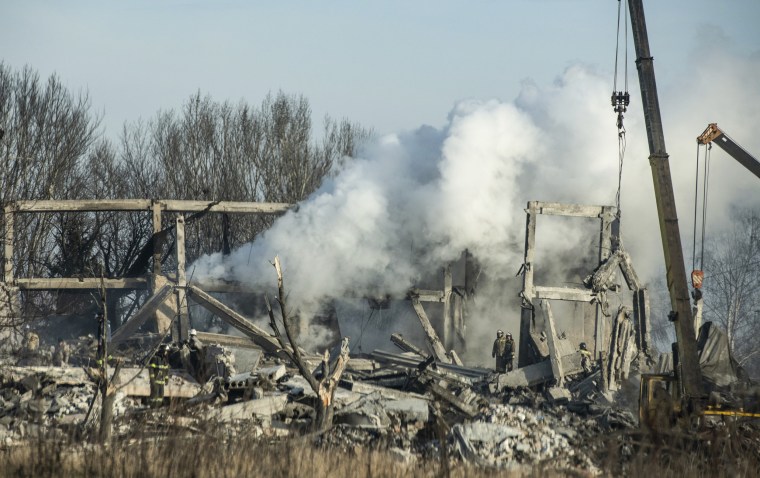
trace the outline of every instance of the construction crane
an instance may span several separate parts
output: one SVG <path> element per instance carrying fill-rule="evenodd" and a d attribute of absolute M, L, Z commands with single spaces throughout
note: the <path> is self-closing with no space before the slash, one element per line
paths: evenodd
<path fill-rule="evenodd" d="M 642 374 L 641 381 L 639 411 L 641 420 L 663 412 L 671 419 L 675 414 L 687 418 L 706 415 L 727 415 L 737 417 L 760 418 L 758 410 L 744 410 L 744 404 L 756 408 L 756 403 L 728 402 L 724 404 L 715 404 L 708 396 L 703 378 L 707 377 L 700 368 L 700 360 L 681 243 L 668 155 L 666 151 L 652 59 L 649 47 L 642 0 L 628 0 L 630 18 L 637 59 L 637 67 L 650 154 L 649 159 L 652 172 L 672 310 L 668 317 L 675 324 L 676 340 L 673 349 L 673 374 Z M 707 142 L 714 141 L 760 178 L 760 163 L 737 145 L 713 124 L 700 138 Z M 695 290 L 695 299 L 700 296 L 699 290 Z"/>
<path fill-rule="evenodd" d="M 674 322 L 676 333 L 676 346 L 674 350 L 674 368 L 681 404 L 681 409 L 687 413 L 698 412 L 705 398 L 698 358 L 697 344 L 678 221 L 668 155 L 666 151 L 662 122 L 656 86 L 653 58 L 650 51 L 642 0 L 628 0 L 630 18 L 636 54 L 636 60 L 650 154 L 649 159 L 653 177 L 657 208 L 666 267 L 667 280 L 672 310 L 669 315 L 670 320 Z"/>
<path fill-rule="evenodd" d="M 697 139 L 698 144 L 703 145 L 716 144 L 756 176 L 760 179 L 760 162 L 749 153 L 736 143 L 726 134 L 722 130 L 718 128 L 717 123 L 711 123 Z"/>

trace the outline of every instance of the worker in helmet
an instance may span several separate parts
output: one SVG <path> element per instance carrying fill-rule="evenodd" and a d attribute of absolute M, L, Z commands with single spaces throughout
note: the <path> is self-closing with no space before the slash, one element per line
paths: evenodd
<path fill-rule="evenodd" d="M 496 361 L 496 372 L 501 373 L 513 370 L 514 342 L 510 333 L 504 334 L 503 330 L 498 330 L 496 339 L 494 342 L 492 350 L 492 357 L 495 357 Z"/>
<path fill-rule="evenodd" d="M 579 352 L 581 355 L 581 365 L 585 373 L 590 373 L 592 368 L 592 357 L 593 359 L 592 353 L 588 350 L 585 342 L 581 342 Z"/>
<path fill-rule="evenodd" d="M 205 352 L 204 345 L 197 336 L 197 331 L 194 329 L 190 329 L 189 334 L 188 346 L 189 350 L 189 363 L 191 370 L 189 371 L 199 383 L 205 381 L 205 373 L 203 369 L 203 365 L 205 360 Z"/>
<path fill-rule="evenodd" d="M 168 378 L 168 371 L 169 367 L 168 362 L 169 344 L 161 345 L 156 353 L 151 358 L 148 366 L 149 370 L 150 388 L 149 406 L 152 408 L 158 408 L 163 404 L 164 392 L 164 387 Z"/>

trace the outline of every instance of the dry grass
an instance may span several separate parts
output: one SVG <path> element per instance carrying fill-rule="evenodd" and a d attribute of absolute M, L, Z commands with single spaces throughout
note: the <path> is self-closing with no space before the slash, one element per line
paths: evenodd
<path fill-rule="evenodd" d="M 225 478 L 254 477 L 280 478 L 291 477 L 395 477 L 404 476 L 427 477 L 449 476 L 454 477 L 483 476 L 496 475 L 460 464 L 445 471 L 438 460 L 406 465 L 386 451 L 361 450 L 347 453 L 315 446 L 307 439 L 293 439 L 274 444 L 268 444 L 260 440 L 241 437 L 224 442 L 213 439 L 167 437 L 159 440 L 147 440 L 108 447 L 73 445 L 58 441 L 42 440 L 32 447 L 7 450 L 0 454 L 0 476 L 31 477 L 95 476 L 142 477 L 221 477 Z"/>
<path fill-rule="evenodd" d="M 364 447 L 348 443 L 330 446 L 319 445 L 316 437 L 304 437 L 282 440 L 258 438 L 244 431 L 232 435 L 230 429 L 209 426 L 192 434 L 180 432 L 157 434 L 153 426 L 127 439 L 121 439 L 108 446 L 93 445 L 69 438 L 40 437 L 29 441 L 27 446 L 0 449 L 0 477 L 93 477 L 106 476 L 129 477 L 265 477 L 269 478 L 342 477 L 388 477 L 411 476 L 417 477 L 534 476 L 592 476 L 586 470 L 555 470 L 550 463 L 539 466 L 517 466 L 504 470 L 485 470 L 457 462 L 447 465 L 433 448 L 428 459 L 407 463 L 378 443 Z M 757 476 L 760 465 L 757 432 L 750 428 L 734 426 L 693 434 L 678 432 L 655 436 L 640 432 L 627 432 L 599 437 L 597 462 L 604 476 L 650 476 L 654 477 L 709 476 Z"/>

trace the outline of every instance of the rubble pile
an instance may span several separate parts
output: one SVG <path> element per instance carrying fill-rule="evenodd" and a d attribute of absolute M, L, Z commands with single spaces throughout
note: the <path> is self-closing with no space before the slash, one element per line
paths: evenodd
<path fill-rule="evenodd" d="M 410 353 L 397 354 L 377 351 L 365 357 L 351 357 L 334 395 L 334 427 L 317 437 L 320 444 L 351 453 L 366 448 L 386 450 L 403 464 L 446 456 L 475 466 L 499 469 L 547 464 L 556 469 L 581 469 L 594 474 L 600 471 L 595 461 L 594 438 L 612 429 L 636 426 L 632 413 L 611 408 L 594 392 L 599 373 L 568 376 L 564 387 L 501 387 L 504 375 L 488 370 L 442 363 Z M 146 423 L 157 433 L 196 433 L 211 424 L 224 427 L 230 440 L 242 433 L 268 439 L 280 439 L 310 431 L 315 415 L 317 395 L 303 376 L 288 362 L 266 353 L 247 365 L 252 369 L 238 372 L 232 367 L 222 367 L 223 375 L 211 373 L 200 383 L 183 369 L 170 368 L 164 387 L 164 407 L 152 408 L 147 398 L 152 392 L 144 357 L 121 350 L 123 366 L 115 383 L 114 436 L 123 438 L 146 437 Z M 98 425 L 101 404 L 96 392 L 96 376 L 89 360 L 77 360 L 78 366 L 22 366 L 6 363 L 0 365 L 0 446 L 13 447 L 34 436 L 79 436 Z M 215 344 L 215 359 L 235 360 L 230 351 Z"/>

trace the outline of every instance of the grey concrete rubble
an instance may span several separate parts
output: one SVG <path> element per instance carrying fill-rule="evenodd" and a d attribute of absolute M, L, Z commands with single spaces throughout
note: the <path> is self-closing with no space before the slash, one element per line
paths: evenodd
<path fill-rule="evenodd" d="M 450 457 L 484 467 L 512 470 L 547 462 L 564 469 L 581 469 L 595 475 L 594 450 L 583 443 L 591 434 L 606 430 L 636 426 L 632 413 L 610 407 L 611 392 L 601 393 L 601 372 L 583 373 L 578 355 L 558 337 L 555 346 L 563 355 L 561 384 L 548 359 L 501 375 L 484 368 L 462 366 L 436 360 L 432 355 L 412 352 L 399 354 L 377 351 L 367 356 L 352 357 L 336 391 L 333 428 L 319 437 L 324 443 L 348 450 L 356 446 L 385 446 L 403 465 L 438 454 L 446 446 Z M 147 407 L 151 388 L 147 370 L 143 364 L 147 344 L 120 347 L 117 359 L 123 363 L 119 379 L 112 385 L 116 388 L 114 434 L 128 436 L 136 423 L 148 424 L 158 434 L 170 429 L 178 433 L 199 433 L 208 422 L 225 426 L 231 437 L 244 432 L 266 439 L 296 435 L 308 429 L 315 416 L 316 394 L 294 366 L 275 354 L 262 352 L 239 373 L 230 373 L 231 367 L 217 368 L 203 384 L 181 368 L 171 368 L 164 391 L 164 408 Z M 46 365 L 24 366 L 0 363 L 0 446 L 18 446 L 35 433 L 69 434 L 98 427 L 100 401 L 96 397 L 92 362 L 85 357 L 91 352 L 91 337 L 78 341 L 80 358 L 76 366 L 55 367 Z M 229 348 L 219 345 L 209 347 L 214 356 L 208 363 L 237 363 Z M 433 437 L 445 436 L 445 443 Z"/>

